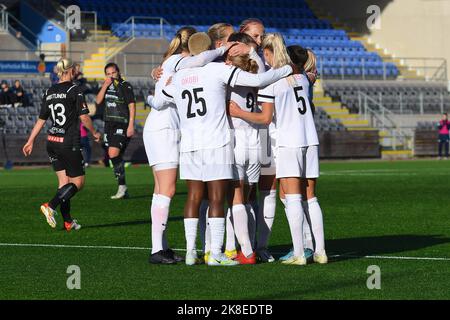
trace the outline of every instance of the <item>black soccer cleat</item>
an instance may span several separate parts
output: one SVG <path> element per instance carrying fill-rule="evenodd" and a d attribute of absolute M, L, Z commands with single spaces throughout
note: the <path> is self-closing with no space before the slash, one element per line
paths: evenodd
<path fill-rule="evenodd" d="M 177 262 L 184 262 L 185 259 L 182 257 L 178 255 L 171 249 L 166 249 L 168 250 L 165 250 L 172 258 L 173 259 Z"/>
<path fill-rule="evenodd" d="M 150 255 L 149 262 L 149 263 L 156 264 L 176 264 L 176 261 L 169 252 L 162 250 Z"/>

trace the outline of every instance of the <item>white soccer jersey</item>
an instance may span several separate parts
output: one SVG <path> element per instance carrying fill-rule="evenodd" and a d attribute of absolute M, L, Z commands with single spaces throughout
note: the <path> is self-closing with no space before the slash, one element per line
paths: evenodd
<path fill-rule="evenodd" d="M 165 129 L 175 129 L 175 130 L 179 128 L 179 119 L 175 104 L 169 104 L 166 108 L 159 110 L 153 108 L 147 117 L 144 128 L 144 131 L 157 131 Z M 175 71 L 175 66 L 182 58 L 182 54 L 175 54 L 168 58 L 162 65 L 163 73 L 160 79 L 155 85 L 155 97 L 162 95 L 162 91 L 165 86 L 167 81 L 170 77 L 174 75 Z M 152 101 L 148 101 L 151 107 L 152 105 Z"/>
<path fill-rule="evenodd" d="M 288 66 L 260 74 L 251 74 L 233 66 L 212 62 L 203 67 L 181 70 L 175 74 L 172 80 L 172 84 L 164 89 L 163 94 L 167 97 L 165 102 L 154 98 L 154 108 L 163 108 L 166 102 L 176 102 L 180 121 L 181 137 L 180 152 L 186 152 L 217 148 L 227 145 L 230 141 L 230 129 L 226 111 L 226 91 L 227 85 L 231 87 L 238 86 L 263 87 L 286 76 L 292 72 L 292 68 Z"/>
<path fill-rule="evenodd" d="M 275 124 L 277 132 L 277 147 L 288 147 L 293 148 L 310 146 L 319 144 L 318 137 L 308 96 L 309 88 L 309 83 L 307 78 L 302 74 L 296 74 L 291 78 L 295 82 L 293 85 L 289 84 L 288 79 L 282 79 L 258 92 L 258 102 L 275 103 Z"/>

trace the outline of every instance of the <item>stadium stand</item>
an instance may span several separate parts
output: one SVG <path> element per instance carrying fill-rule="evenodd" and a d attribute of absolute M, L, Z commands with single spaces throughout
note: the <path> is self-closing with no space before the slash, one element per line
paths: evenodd
<path fill-rule="evenodd" d="M 450 105 L 450 95 L 446 88 L 445 84 L 440 83 L 420 81 L 416 82 L 378 81 L 330 81 L 324 82 L 324 87 L 325 93 L 334 99 L 340 101 L 344 104 L 354 113 L 358 113 L 361 98 L 359 94 L 361 92 L 375 100 L 380 102 L 384 107 L 396 113 L 422 114 L 425 113 L 442 113 L 445 107 Z"/>
<path fill-rule="evenodd" d="M 107 3 L 97 0 L 91 1 L 79 0 L 78 4 L 86 11 L 99 11 L 99 23 L 111 28 L 113 34 L 120 38 L 133 36 L 139 38 L 161 37 L 161 25 L 157 23 L 124 23 L 132 16 L 145 16 L 162 17 L 172 24 L 163 26 L 163 34 L 169 38 L 173 37 L 175 31 L 183 25 L 193 25 L 200 31 L 205 31 L 211 25 L 220 21 L 226 21 L 238 26 L 241 21 L 252 15 L 261 18 L 265 23 L 267 32 L 279 32 L 283 34 L 288 45 L 299 44 L 312 49 L 318 56 L 318 67 L 323 77 L 332 78 L 358 78 L 377 79 L 384 78 L 395 79 L 398 75 L 398 70 L 393 63 L 384 63 L 377 53 L 367 52 L 361 42 L 350 40 L 345 30 L 334 30 L 329 22 L 317 18 L 304 1 L 297 1 L 293 11 L 290 1 L 285 0 L 279 1 L 270 0 L 254 1 L 228 1 L 222 4 L 203 0 L 193 0 L 188 3 L 178 0 L 168 3 L 156 1 L 135 1 L 124 8 L 120 0 L 114 0 Z"/>

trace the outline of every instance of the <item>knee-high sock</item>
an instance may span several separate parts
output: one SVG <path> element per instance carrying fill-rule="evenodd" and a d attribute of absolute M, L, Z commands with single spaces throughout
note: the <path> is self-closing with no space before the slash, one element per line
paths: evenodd
<path fill-rule="evenodd" d="M 301 204 L 301 194 L 286 194 L 287 214 L 294 250 L 294 256 L 299 257 L 304 256 L 303 231 L 303 223 L 304 215 L 303 210 Z"/>
<path fill-rule="evenodd" d="M 209 221 L 211 236 L 211 254 L 213 255 L 217 255 L 221 253 L 223 244 L 225 229 L 225 219 L 223 218 L 209 218 L 208 221 Z"/>
<path fill-rule="evenodd" d="M 325 251 L 324 231 L 323 220 L 323 215 L 317 198 L 313 198 L 308 200 L 309 214 L 310 215 L 312 231 L 315 242 L 315 252 L 322 255 Z"/>
<path fill-rule="evenodd" d="M 303 232 L 305 249 L 308 248 L 314 250 L 314 245 L 313 241 L 314 241 L 312 236 L 310 222 L 309 209 L 308 202 L 306 201 L 302 201 L 302 207 L 304 212 L 304 216 L 305 218 L 303 222 Z"/>
<path fill-rule="evenodd" d="M 121 155 L 118 156 L 111 159 L 113 165 L 114 171 L 114 173 L 119 185 L 126 185 L 125 176 L 125 169 L 123 160 Z"/>
<path fill-rule="evenodd" d="M 258 238 L 257 245 L 258 249 L 267 248 L 275 215 L 276 205 L 276 190 L 260 190 L 259 209 L 257 213 Z"/>
<path fill-rule="evenodd" d="M 226 216 L 226 239 L 225 248 L 227 251 L 231 251 L 236 250 L 235 232 L 233 224 L 233 219 L 230 208 L 228 208 Z"/>
<path fill-rule="evenodd" d="M 54 197 L 54 198 L 49 201 L 49 207 L 53 209 L 56 209 L 58 205 L 59 205 L 63 202 L 66 202 L 72 198 L 78 191 L 78 189 L 76 185 L 72 183 L 68 183 L 59 189 Z"/>
<path fill-rule="evenodd" d="M 197 249 L 196 248 L 196 240 L 198 224 L 198 218 L 185 218 L 184 221 L 185 232 L 186 242 L 186 248 L 188 251 Z"/>
<path fill-rule="evenodd" d="M 202 249 L 205 254 L 206 250 L 205 252 L 206 243 L 206 239 L 207 219 L 207 215 L 208 207 L 209 205 L 207 200 L 202 200 L 200 207 L 199 214 L 199 222 L 200 236 L 200 240 L 202 244 Z"/>
<path fill-rule="evenodd" d="M 237 205 L 233 205 L 232 210 L 232 214 L 234 225 L 234 230 L 242 251 L 245 256 L 247 257 L 253 253 L 252 245 L 251 240 L 249 234 L 248 221 L 248 217 L 247 208 L 242 204 Z"/>
<path fill-rule="evenodd" d="M 61 203 L 60 206 L 60 210 L 63 217 L 64 222 L 71 222 L 73 221 L 70 214 L 71 207 L 70 204 L 70 200 L 68 200 L 66 201 Z"/>
<path fill-rule="evenodd" d="M 151 209 L 152 228 L 151 226 L 152 234 L 152 254 L 162 250 L 164 250 L 163 241 L 164 236 L 164 232 L 166 229 L 169 213 L 171 198 L 161 195 L 157 195 L 154 199 Z"/>

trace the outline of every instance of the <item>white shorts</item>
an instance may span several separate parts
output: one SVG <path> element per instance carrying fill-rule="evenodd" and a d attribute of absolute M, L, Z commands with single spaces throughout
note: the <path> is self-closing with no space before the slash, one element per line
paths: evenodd
<path fill-rule="evenodd" d="M 157 131 L 144 131 L 143 136 L 144 144 L 148 160 L 150 166 L 161 165 L 164 167 L 170 166 L 171 168 L 175 164 L 179 164 L 179 131 L 175 129 L 165 129 Z"/>
<path fill-rule="evenodd" d="M 261 144 L 261 175 L 268 176 L 275 175 L 276 173 L 277 150 L 275 134 L 268 135 L 264 130 L 261 130 L 261 136 L 260 134 Z"/>
<path fill-rule="evenodd" d="M 231 180 L 233 177 L 233 170 L 234 156 L 231 144 L 219 148 L 200 150 L 188 152 L 181 152 L 180 157 L 180 179 L 183 180 L 208 181 L 223 180 Z"/>
<path fill-rule="evenodd" d="M 243 149 L 235 148 L 234 152 L 235 162 L 233 166 L 233 180 L 238 181 L 243 180 L 247 184 L 258 183 L 261 171 L 261 165 L 259 162 L 260 149 Z"/>
<path fill-rule="evenodd" d="M 318 145 L 300 148 L 279 147 L 277 157 L 276 178 L 286 178 L 290 177 L 309 178 L 319 178 L 319 166 Z"/>

